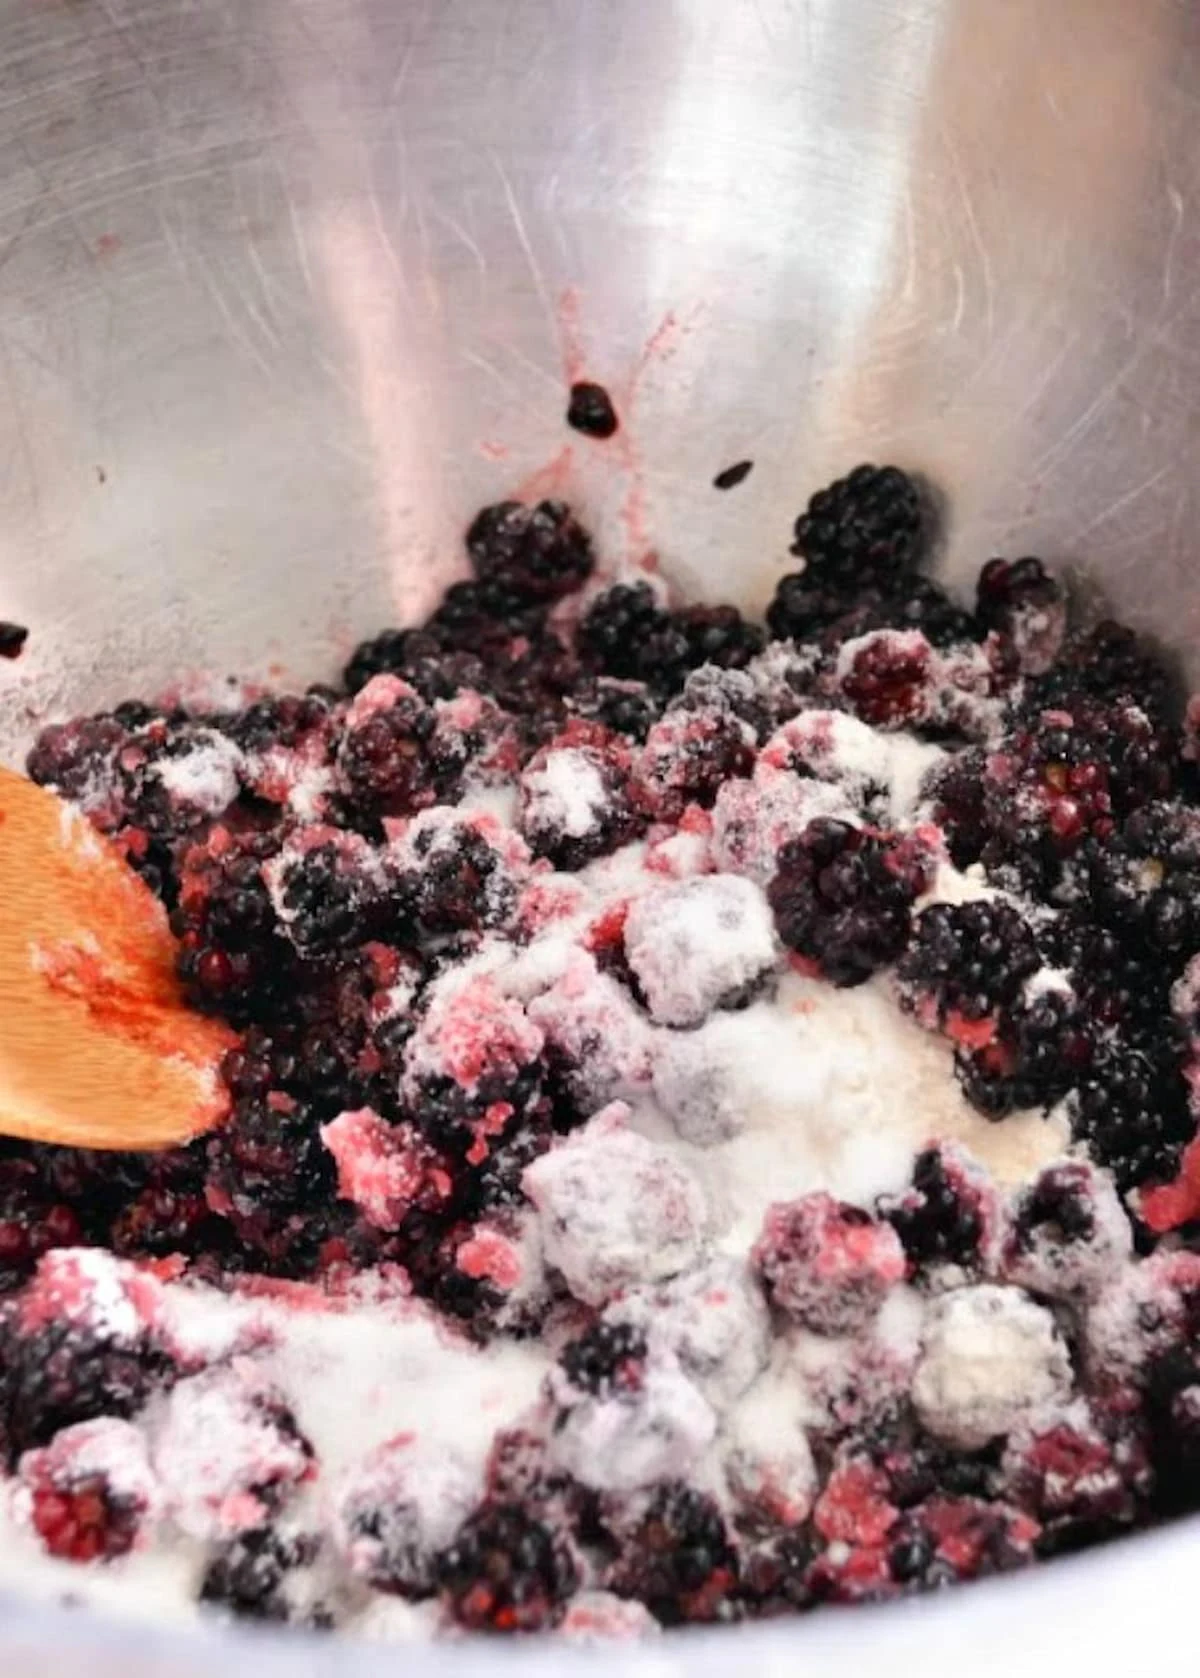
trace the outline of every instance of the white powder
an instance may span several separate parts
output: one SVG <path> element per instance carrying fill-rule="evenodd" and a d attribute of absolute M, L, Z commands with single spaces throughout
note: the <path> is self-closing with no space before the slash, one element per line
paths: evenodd
<path fill-rule="evenodd" d="M 610 796 L 598 768 L 581 749 L 561 748 L 549 752 L 542 767 L 524 773 L 521 784 L 531 824 L 539 828 L 554 828 L 573 838 L 583 838 L 592 831 L 610 802 Z"/>
<path fill-rule="evenodd" d="M 217 816 L 224 812 L 237 796 L 240 789 L 240 773 L 244 761 L 242 752 L 231 739 L 212 730 L 195 737 L 198 743 L 185 753 L 160 759 L 155 766 L 158 777 L 171 796 L 205 814 Z"/>
<path fill-rule="evenodd" d="M 1070 1355 L 1051 1314 L 1019 1289 L 988 1284 L 954 1291 L 939 1298 L 928 1313 L 921 1356 L 914 1375 L 912 1397 L 919 1417 L 934 1435 L 965 1449 L 979 1448 L 1028 1421 L 1036 1412 L 1068 1398 L 1072 1382 Z"/>
<path fill-rule="evenodd" d="M 658 1023 L 676 1027 L 698 1026 L 721 1000 L 744 989 L 777 963 L 780 954 L 771 913 L 763 893 L 753 882 L 736 875 L 712 875 L 666 885 L 639 898 L 631 908 L 625 924 L 625 950 L 631 965 L 642 985 L 651 1016 Z"/>
<path fill-rule="evenodd" d="M 327 1523 L 322 1503 L 385 1442 L 408 1432 L 428 1451 L 452 1456 L 474 1488 L 481 1482 L 484 1461 L 496 1430 L 512 1425 L 536 1402 L 551 1355 L 536 1342 L 499 1341 L 482 1351 L 457 1336 L 422 1306 L 382 1289 L 373 1300 L 368 1275 L 356 1295 L 338 1306 L 303 1286 L 273 1285 L 264 1299 L 184 1284 L 165 1287 L 170 1333 L 194 1349 L 206 1343 L 226 1355 L 234 1343 L 253 1348 L 234 1363 L 184 1381 L 167 1400 L 155 1401 L 135 1424 L 150 1444 L 169 1511 L 149 1532 L 150 1544 L 101 1568 L 82 1568 L 47 1557 L 29 1524 L 28 1498 L 17 1485 L 0 1504 L 0 1582 L 39 1596 L 69 1594 L 77 1601 L 160 1617 L 190 1618 L 205 1550 L 190 1533 L 235 1527 L 253 1515 L 255 1500 L 240 1502 L 241 1482 L 304 1472 L 305 1459 L 272 1428 L 238 1404 L 247 1392 L 274 1389 L 286 1396 L 300 1433 L 312 1446 L 320 1477 L 299 1495 L 298 1517 L 309 1502 L 310 1529 Z M 108 1261 L 120 1283 L 133 1285 L 136 1269 L 107 1255 L 71 1251 L 58 1256 L 65 1262 Z"/>

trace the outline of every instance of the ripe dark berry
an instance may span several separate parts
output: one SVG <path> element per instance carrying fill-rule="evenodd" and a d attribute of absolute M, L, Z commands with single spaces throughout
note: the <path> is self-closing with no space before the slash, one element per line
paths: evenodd
<path fill-rule="evenodd" d="M 137 1413 L 153 1393 L 171 1385 L 177 1374 L 172 1363 L 147 1337 L 125 1345 L 68 1323 L 52 1323 L 26 1333 L 12 1308 L 0 1320 L 0 1454 L 12 1464 L 27 1449 L 45 1444 L 62 1428 L 101 1417 L 127 1418 Z"/>
<path fill-rule="evenodd" d="M 689 664 L 696 667 L 712 664 L 724 668 L 743 668 L 764 649 L 765 635 L 760 627 L 747 621 L 735 607 L 728 605 L 706 606 L 698 605 L 678 610 L 672 614 L 674 624 L 683 634 L 687 643 Z"/>
<path fill-rule="evenodd" d="M 670 693 L 681 685 L 692 658 L 686 634 L 659 605 L 649 584 L 641 582 L 632 585 L 618 584 L 594 599 L 579 627 L 577 641 L 582 659 L 604 675 L 645 681 L 649 686 Z"/>
<path fill-rule="evenodd" d="M 816 964 L 822 975 L 838 986 L 858 985 L 902 954 L 909 937 L 912 905 L 924 882 L 903 866 L 893 842 L 834 819 L 820 818 L 809 823 L 802 836 L 783 845 L 777 860 L 777 871 L 767 890 L 781 940 L 799 955 Z"/>
<path fill-rule="evenodd" d="M 1189 1110 L 1180 1047 L 1165 1021 L 1162 1035 L 1141 1034 L 1102 1043 L 1074 1098 L 1071 1119 L 1073 1133 L 1088 1145 L 1094 1158 L 1110 1170 L 1120 1189 L 1127 1190 L 1147 1181 L 1164 1181 L 1175 1175 L 1182 1147 L 1193 1136 L 1196 1124 Z"/>
<path fill-rule="evenodd" d="M 910 1190 L 880 1202 L 880 1210 L 896 1231 L 916 1279 L 926 1280 L 942 1266 L 952 1266 L 974 1279 L 982 1275 L 989 1260 L 989 1249 L 994 1245 L 1000 1213 L 998 1197 L 986 1174 L 955 1146 L 944 1144 L 923 1150 L 915 1159 Z"/>
<path fill-rule="evenodd" d="M 662 697 L 655 694 L 646 683 L 603 677 L 582 678 L 569 696 L 567 703 L 570 714 L 583 720 L 597 722 L 607 729 L 641 742 L 662 711 Z"/>
<path fill-rule="evenodd" d="M 997 558 L 986 563 L 979 574 L 976 592 L 976 616 L 981 630 L 1001 633 L 1012 643 L 1022 672 L 1040 676 L 1051 667 L 1060 650 L 1065 629 L 1066 605 L 1063 588 L 1036 557 L 1027 557 L 1011 562 Z"/>
<path fill-rule="evenodd" d="M 648 1349 L 645 1334 L 631 1323 L 600 1321 L 578 1338 L 568 1343 L 560 1355 L 559 1362 L 573 1385 L 598 1397 L 605 1397 L 615 1390 L 628 1390 L 640 1387 Z"/>
<path fill-rule="evenodd" d="M 519 602 L 531 604 L 550 603 L 581 587 L 594 566 L 589 538 L 564 502 L 545 500 L 531 508 L 516 500 L 485 507 L 475 518 L 467 531 L 466 544 L 473 570 L 482 583 L 502 585 Z"/>
<path fill-rule="evenodd" d="M 925 721 L 932 714 L 934 668 L 932 647 L 921 632 L 881 631 L 847 647 L 837 684 L 850 709 L 865 722 L 880 728 L 906 728 Z"/>
<path fill-rule="evenodd" d="M 619 421 L 611 399 L 605 388 L 593 382 L 579 381 L 571 386 L 566 417 L 568 425 L 580 432 L 601 440 L 611 437 L 618 430 Z"/>
<path fill-rule="evenodd" d="M 899 964 L 898 976 L 907 1005 L 931 1025 L 939 1025 L 954 1036 L 963 1022 L 980 1022 L 1017 999 L 1026 980 L 1040 968 L 1041 960 L 1033 932 L 1018 910 L 1001 900 L 981 899 L 960 904 L 934 903 L 916 918 L 909 947 Z"/>
<path fill-rule="evenodd" d="M 619 1594 L 640 1598 L 663 1625 L 671 1626 L 715 1620 L 727 1612 L 738 1577 L 738 1560 L 719 1508 L 713 1499 L 682 1482 L 668 1481 L 653 1493 L 646 1509 L 622 1538 L 607 1584 Z"/>
<path fill-rule="evenodd" d="M 805 558 L 815 579 L 850 590 L 881 581 L 886 583 L 897 573 L 913 566 L 924 545 L 924 524 L 920 499 L 912 480 L 899 468 L 863 465 L 810 498 L 806 512 L 795 522 L 793 552 Z"/>
<path fill-rule="evenodd" d="M 215 1608 L 222 1608 L 240 1618 L 274 1622 L 286 1621 L 292 1617 L 285 1591 L 287 1579 L 293 1569 L 312 1559 L 314 1547 L 301 1539 L 286 1539 L 268 1526 L 242 1533 L 221 1550 L 209 1564 L 200 1587 L 200 1600 Z"/>
<path fill-rule="evenodd" d="M 20 655 L 28 638 L 29 630 L 25 627 L 12 622 L 0 621 L 0 658 L 14 660 Z"/>
<path fill-rule="evenodd" d="M 524 1632 L 542 1630 L 553 1624 L 579 1579 L 575 1563 L 558 1536 L 517 1505 L 485 1503 L 465 1522 L 453 1544 L 438 1558 L 437 1575 L 443 1599 L 454 1618 L 469 1631 Z"/>

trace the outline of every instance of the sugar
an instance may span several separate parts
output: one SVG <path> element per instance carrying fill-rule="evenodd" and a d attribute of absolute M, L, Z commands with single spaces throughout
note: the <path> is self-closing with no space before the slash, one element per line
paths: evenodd
<path fill-rule="evenodd" d="M 533 824 L 540 828 L 554 828 L 572 838 L 584 838 L 597 826 L 610 801 L 610 795 L 598 768 L 583 751 L 573 748 L 562 748 L 548 752 L 542 767 L 525 773 L 522 779 L 522 789 Z"/>
<path fill-rule="evenodd" d="M 229 737 L 212 731 L 197 737 L 198 742 L 183 754 L 159 759 L 154 766 L 158 778 L 171 796 L 205 814 L 214 816 L 223 813 L 238 795 L 240 788 L 240 771 L 244 761 L 242 752 Z"/>

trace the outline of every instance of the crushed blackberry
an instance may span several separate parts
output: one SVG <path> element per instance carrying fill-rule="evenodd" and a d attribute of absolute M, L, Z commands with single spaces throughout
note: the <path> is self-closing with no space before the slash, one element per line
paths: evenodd
<path fill-rule="evenodd" d="M 286 1595 L 287 1580 L 293 1570 L 312 1559 L 313 1546 L 300 1539 L 286 1538 L 268 1526 L 244 1532 L 227 1544 L 209 1563 L 200 1588 L 200 1600 L 240 1618 L 270 1622 L 285 1622 L 293 1617 Z"/>
<path fill-rule="evenodd" d="M 466 534 L 466 545 L 472 568 L 482 584 L 501 584 L 517 602 L 533 605 L 552 602 L 581 587 L 594 568 L 590 540 L 564 502 L 545 500 L 532 508 L 513 500 L 486 507 L 475 517 Z"/>
<path fill-rule="evenodd" d="M 140 1512 L 134 1502 L 117 1494 L 102 1473 L 78 1475 L 62 1485 L 48 1478 L 34 1485 L 31 1496 L 31 1519 L 48 1553 L 56 1558 L 81 1563 L 110 1560 L 130 1552 L 137 1536 Z"/>
<path fill-rule="evenodd" d="M 980 899 L 960 904 L 934 903 L 916 918 L 909 947 L 898 965 L 898 978 L 907 1004 L 920 1014 L 930 1011 L 931 1021 L 954 1033 L 959 1022 L 978 1022 L 1017 1000 L 1024 982 L 1040 969 L 1041 959 L 1033 932 L 1018 910 L 1000 899 Z"/>
<path fill-rule="evenodd" d="M 795 522 L 792 552 L 804 558 L 814 576 L 847 592 L 879 582 L 888 583 L 895 574 L 913 566 L 922 553 L 926 532 L 920 497 L 912 480 L 899 467 L 862 465 L 811 497 L 805 512 Z"/>
<path fill-rule="evenodd" d="M 28 639 L 29 633 L 28 628 L 10 621 L 0 621 L 0 658 L 14 660 L 19 657 Z"/>
<path fill-rule="evenodd" d="M 601 1320 L 560 1352 L 559 1362 L 571 1382 L 580 1389 L 596 1396 L 605 1396 L 615 1390 L 640 1387 L 648 1347 L 645 1334 L 633 1324 Z"/>
<path fill-rule="evenodd" d="M 900 865 L 894 846 L 888 840 L 834 819 L 820 818 L 810 823 L 802 836 L 783 845 L 777 860 L 777 871 L 767 891 L 782 942 L 799 955 L 816 964 L 822 975 L 840 987 L 861 984 L 881 967 L 898 960 L 909 939 L 912 905 L 922 888 L 922 881 Z"/>
<path fill-rule="evenodd" d="M 501 1632 L 539 1631 L 553 1624 L 577 1583 L 578 1573 L 570 1553 L 555 1534 L 517 1505 L 485 1503 L 464 1523 L 453 1544 L 438 1557 L 436 1572 L 443 1599 L 453 1618 L 467 1630 Z"/>
<path fill-rule="evenodd" d="M 714 1500 L 683 1482 L 667 1481 L 654 1492 L 644 1513 L 623 1538 L 606 1584 L 618 1594 L 640 1598 L 663 1625 L 674 1626 L 731 1617 L 739 1572 L 738 1559 L 720 1510 Z"/>
<path fill-rule="evenodd" d="M 566 416 L 568 425 L 573 429 L 600 440 L 605 440 L 615 434 L 620 423 L 609 393 L 601 385 L 586 381 L 579 381 L 571 385 Z"/>
<path fill-rule="evenodd" d="M 738 486 L 747 478 L 753 469 L 753 461 L 745 459 L 732 464 L 716 473 L 712 481 L 713 487 L 721 491 L 726 491 Z"/>

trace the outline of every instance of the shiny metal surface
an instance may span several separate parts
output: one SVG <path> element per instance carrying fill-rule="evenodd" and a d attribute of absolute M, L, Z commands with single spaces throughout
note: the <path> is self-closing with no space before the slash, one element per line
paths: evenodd
<path fill-rule="evenodd" d="M 1196 629 L 1200 599 L 1189 587 L 1197 507 L 1198 234 L 1200 10 L 1175 0 L 312 0 L 0 0 L 0 613 L 35 630 L 20 676 L 0 679 L 10 738 L 27 708 L 89 703 L 199 667 L 323 674 L 356 634 L 417 609 L 449 567 L 465 515 L 556 461 L 548 480 L 583 500 L 617 561 L 653 547 L 685 585 L 761 600 L 783 566 L 790 515 L 811 488 L 857 458 L 891 456 L 924 469 L 950 492 L 948 569 L 965 576 L 992 551 L 1043 551 L 1099 577 L 1117 605 L 1179 641 Z M 593 445 L 563 428 L 565 375 L 582 369 L 612 384 L 626 417 L 622 448 Z M 757 470 L 735 493 L 713 492 L 712 473 L 745 454 Z"/>
<path fill-rule="evenodd" d="M 784 565 L 790 517 L 811 488 L 861 457 L 890 457 L 923 470 L 949 492 L 946 569 L 963 578 L 993 551 L 1041 551 L 1098 579 L 1116 606 L 1185 647 L 1200 623 L 1192 571 L 1198 496 L 1200 7 L 1174 0 L 0 0 L 0 616 L 32 624 L 30 652 L 0 676 L 0 743 L 14 748 L 37 714 L 94 704 L 201 669 L 322 676 L 359 633 L 418 610 L 457 562 L 457 533 L 475 505 L 537 481 L 579 497 L 615 563 L 658 549 L 665 570 L 702 592 L 761 601 Z M 573 437 L 562 424 L 567 377 L 585 371 L 613 388 L 625 421 L 618 446 Z M 712 473 L 746 455 L 757 468 L 736 492 L 714 493 Z M 1071 1575 L 1091 1614 L 1102 1563 L 1091 1557 Z M 841 1623 L 808 1649 L 867 1636 Z M 781 1652 L 811 1631 L 774 1627 Z M 1175 1558 L 1184 1532 L 1154 1541 Z"/>

